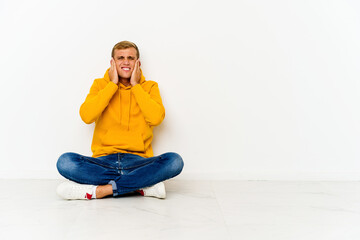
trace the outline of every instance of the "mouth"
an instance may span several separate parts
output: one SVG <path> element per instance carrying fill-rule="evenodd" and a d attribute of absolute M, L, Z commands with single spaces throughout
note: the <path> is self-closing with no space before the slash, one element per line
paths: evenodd
<path fill-rule="evenodd" d="M 120 68 L 126 72 L 130 71 L 130 68 L 128 67 L 122 67 Z"/>

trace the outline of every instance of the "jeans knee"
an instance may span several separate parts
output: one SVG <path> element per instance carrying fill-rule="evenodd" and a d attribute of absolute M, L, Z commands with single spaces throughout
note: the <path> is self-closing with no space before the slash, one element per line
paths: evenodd
<path fill-rule="evenodd" d="M 61 155 L 58 160 L 56 165 L 59 173 L 63 176 L 65 177 L 65 176 L 69 175 L 70 171 L 71 173 L 76 166 L 76 165 L 74 162 L 74 153 L 69 153 L 69 152 Z"/>
<path fill-rule="evenodd" d="M 174 152 L 169 152 L 171 153 L 167 153 L 170 161 L 171 163 L 170 168 L 174 175 L 175 176 L 181 173 L 184 166 L 184 163 L 182 158 L 179 154 Z"/>

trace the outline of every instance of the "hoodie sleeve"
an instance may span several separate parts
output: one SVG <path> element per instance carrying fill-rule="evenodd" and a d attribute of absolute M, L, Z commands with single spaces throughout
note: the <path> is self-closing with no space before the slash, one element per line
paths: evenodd
<path fill-rule="evenodd" d="M 96 80 L 95 80 L 91 87 L 90 91 L 81 107 L 80 108 L 80 115 L 83 121 L 87 124 L 93 123 L 93 122 L 97 120 L 97 119 L 108 105 L 113 95 L 114 95 L 118 88 L 118 86 L 114 83 L 110 81 L 103 89 L 100 89 L 100 88 Z"/>
<path fill-rule="evenodd" d="M 146 121 L 151 125 L 155 126 L 160 124 L 163 120 L 165 116 L 165 111 L 161 98 L 159 89 L 157 83 L 155 83 L 150 90 L 150 93 L 148 93 L 142 88 L 140 84 L 137 84 L 131 88 L 137 102 L 143 114 Z"/>

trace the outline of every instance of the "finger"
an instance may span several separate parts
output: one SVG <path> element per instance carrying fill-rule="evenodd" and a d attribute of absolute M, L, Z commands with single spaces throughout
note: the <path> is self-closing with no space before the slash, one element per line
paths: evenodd
<path fill-rule="evenodd" d="M 117 73 L 117 71 L 115 59 L 113 59 L 113 68 L 116 73 Z"/>

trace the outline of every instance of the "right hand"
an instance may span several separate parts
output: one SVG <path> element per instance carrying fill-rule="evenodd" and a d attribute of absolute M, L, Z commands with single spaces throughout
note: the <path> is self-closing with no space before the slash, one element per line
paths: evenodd
<path fill-rule="evenodd" d="M 118 84 L 119 80 L 119 79 L 115 63 L 115 61 L 112 57 L 110 61 L 111 66 L 110 67 L 109 74 L 110 80 L 116 84 Z"/>

